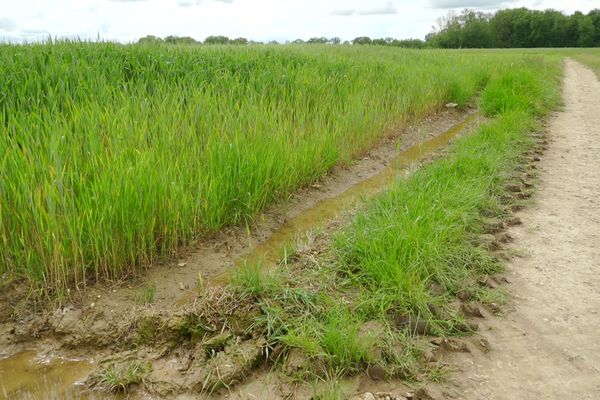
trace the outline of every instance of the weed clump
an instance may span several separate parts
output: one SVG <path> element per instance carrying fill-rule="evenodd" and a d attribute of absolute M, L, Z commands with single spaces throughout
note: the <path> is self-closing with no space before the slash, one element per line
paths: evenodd
<path fill-rule="evenodd" d="M 136 296 L 136 301 L 137 303 L 142 305 L 151 304 L 154 302 L 156 294 L 156 284 L 152 283 L 140 289 Z"/>
<path fill-rule="evenodd" d="M 113 392 L 126 392 L 131 385 L 142 383 L 147 374 L 151 372 L 151 368 L 149 364 L 145 364 L 135 361 L 119 364 L 114 364 L 107 367 L 95 376 L 93 387 Z"/>

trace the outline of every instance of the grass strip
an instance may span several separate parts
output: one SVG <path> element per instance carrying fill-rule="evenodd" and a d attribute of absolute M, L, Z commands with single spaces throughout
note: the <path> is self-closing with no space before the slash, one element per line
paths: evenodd
<path fill-rule="evenodd" d="M 600 79 L 600 50 L 596 49 L 584 49 L 577 51 L 573 51 L 573 58 L 580 62 L 584 64 L 593 70 Z"/>

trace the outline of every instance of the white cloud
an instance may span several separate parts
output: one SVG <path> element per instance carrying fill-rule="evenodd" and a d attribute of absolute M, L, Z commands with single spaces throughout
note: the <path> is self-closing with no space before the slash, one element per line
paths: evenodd
<path fill-rule="evenodd" d="M 190 7 L 196 5 L 200 5 L 202 2 L 202 0 L 180 0 L 176 2 L 179 7 L 185 7 L 183 8 Z"/>
<path fill-rule="evenodd" d="M 330 15 L 335 16 L 351 16 L 355 14 L 355 9 L 342 9 L 338 10 L 335 10 L 330 13 Z"/>
<path fill-rule="evenodd" d="M 392 1 L 388 1 L 386 4 L 363 10 L 358 11 L 358 15 L 388 15 L 397 14 L 398 10 Z"/>
<path fill-rule="evenodd" d="M 359 36 L 409 38 L 423 38 L 430 30 L 436 19 L 446 13 L 445 8 L 456 8 L 472 7 L 493 10 L 503 4 L 515 7 L 555 8 L 571 13 L 576 10 L 586 12 L 598 5 L 596 0 L 571 0 L 567 3 L 562 0 L 516 0 L 508 2 L 501 0 L 429 0 L 423 2 L 400 0 L 279 0 L 38 0 L 3 0 L 0 22 L 0 40 L 44 40 L 50 35 L 54 37 L 78 37 L 86 39 L 96 39 L 99 35 L 102 39 L 131 42 L 149 34 L 164 37 L 168 35 L 190 36 L 200 41 L 210 35 L 223 35 L 265 41 L 276 40 L 281 42 L 298 38 L 307 39 L 311 37 L 339 37 L 343 40 L 350 40 Z"/>
<path fill-rule="evenodd" d="M 3 31 L 7 32 L 11 32 L 15 30 L 16 26 L 15 22 L 12 19 L 8 18 L 0 18 L 0 30 Z"/>
<path fill-rule="evenodd" d="M 430 0 L 430 4 L 431 4 L 433 8 L 441 8 L 445 9 L 454 8 L 461 8 L 459 9 L 470 8 L 480 9 L 483 8 L 498 8 L 503 7 L 510 3 L 514 2 L 516 0 L 505 0 L 501 1 L 495 0 Z"/>

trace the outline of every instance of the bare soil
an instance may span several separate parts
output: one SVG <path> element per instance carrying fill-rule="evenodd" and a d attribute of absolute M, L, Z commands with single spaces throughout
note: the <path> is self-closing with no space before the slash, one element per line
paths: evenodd
<path fill-rule="evenodd" d="M 519 256 L 508 263 L 507 272 L 510 283 L 506 287 L 511 296 L 514 309 L 503 318 L 487 318 L 481 324 L 481 338 L 492 345 L 489 352 L 474 347 L 471 353 L 454 353 L 448 360 L 459 372 L 452 375 L 449 383 L 439 388 L 440 398 L 481 399 L 600 399 L 600 115 L 600 83 L 592 71 L 572 60 L 566 60 L 563 86 L 564 110 L 553 115 L 549 122 L 548 131 L 549 146 L 538 165 L 540 182 L 534 205 L 518 213 L 524 225 L 511 228 L 508 233 L 514 237 L 513 252 Z"/>

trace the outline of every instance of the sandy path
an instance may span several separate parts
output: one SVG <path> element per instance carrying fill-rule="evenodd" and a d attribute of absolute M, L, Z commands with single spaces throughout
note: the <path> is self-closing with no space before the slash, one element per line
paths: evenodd
<path fill-rule="evenodd" d="M 492 352 L 458 356 L 454 360 L 462 371 L 455 375 L 452 392 L 462 399 L 600 399 L 600 83 L 591 71 L 575 61 L 566 60 L 563 91 L 565 109 L 551 118 L 549 129 L 549 148 L 539 164 L 541 181 L 534 205 L 520 213 L 523 225 L 510 231 L 515 238 L 515 248 L 524 253 L 523 257 L 515 258 L 508 267 L 510 284 L 508 290 L 514 298 L 515 311 L 504 317 L 484 321 L 482 333 L 492 344 Z"/>

